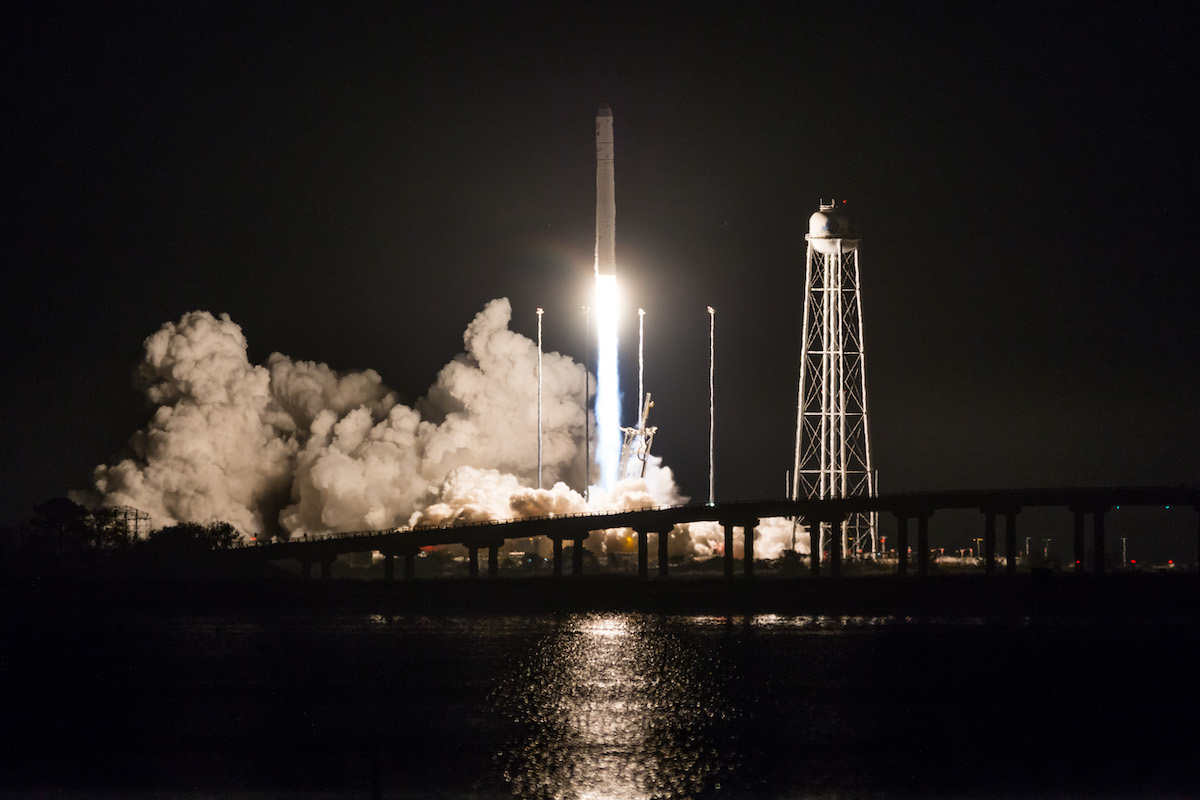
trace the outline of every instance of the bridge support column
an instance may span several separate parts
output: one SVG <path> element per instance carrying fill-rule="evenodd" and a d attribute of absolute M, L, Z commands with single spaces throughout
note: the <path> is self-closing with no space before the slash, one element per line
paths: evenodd
<path fill-rule="evenodd" d="M 1093 512 L 1094 561 L 1095 561 L 1094 568 L 1096 574 L 1104 574 L 1105 568 L 1104 516 L 1106 509 L 1095 509 Z"/>
<path fill-rule="evenodd" d="M 658 567 L 658 578 L 669 578 L 669 572 L 668 548 L 669 540 L 669 534 L 670 528 L 666 531 L 660 531 L 657 533 Z"/>
<path fill-rule="evenodd" d="M 648 578 L 648 551 L 649 547 L 648 540 L 649 532 L 644 530 L 637 531 L 638 543 L 638 577 L 644 579 Z"/>
<path fill-rule="evenodd" d="M 898 566 L 898 574 L 902 576 L 906 575 L 908 571 L 908 516 L 896 514 L 898 527 L 897 540 Z"/>
<path fill-rule="evenodd" d="M 1005 542 L 1006 564 L 1006 573 L 1012 575 L 1016 573 L 1017 569 L 1017 551 L 1016 520 L 1017 510 L 1008 510 L 1005 514 Z"/>
<path fill-rule="evenodd" d="M 830 577 L 841 577 L 845 553 L 845 538 L 844 534 L 845 514 L 824 510 L 825 516 L 818 517 L 812 516 L 804 518 L 809 530 L 810 540 L 810 572 L 813 579 L 821 576 L 823 551 L 828 548 Z M 823 542 L 826 531 L 828 531 L 828 542 Z"/>
<path fill-rule="evenodd" d="M 583 576 L 583 558 L 584 550 L 583 546 L 584 538 L 577 538 L 573 540 L 573 557 L 572 572 L 573 576 L 577 578 Z"/>
<path fill-rule="evenodd" d="M 472 579 L 477 579 L 479 572 L 478 546 L 468 546 L 468 561 L 469 577 Z"/>
<path fill-rule="evenodd" d="M 556 578 L 561 578 L 563 573 L 563 546 L 561 538 L 553 538 L 553 576 Z"/>
<path fill-rule="evenodd" d="M 416 553 L 411 551 L 403 553 L 404 563 L 404 577 L 405 581 L 410 581 L 414 579 L 415 575 L 415 563 Z"/>
<path fill-rule="evenodd" d="M 754 542 L 756 521 L 742 526 L 743 530 L 744 544 L 744 574 L 746 579 L 752 579 L 754 575 Z"/>
<path fill-rule="evenodd" d="M 929 514 L 923 513 L 918 518 L 918 531 L 917 535 L 918 543 L 917 563 L 918 567 L 918 575 L 923 576 L 928 576 L 929 549 L 928 534 L 928 526 Z"/>
<path fill-rule="evenodd" d="M 332 563 L 336 560 L 336 556 L 330 557 L 326 556 L 321 558 L 321 581 L 327 581 L 331 579 L 332 567 Z"/>
<path fill-rule="evenodd" d="M 1085 568 L 1084 563 L 1085 554 L 1084 550 L 1085 532 L 1085 512 L 1080 508 L 1073 509 L 1074 515 L 1074 558 L 1075 562 L 1074 569 L 1075 573 L 1083 573 Z"/>
<path fill-rule="evenodd" d="M 488 549 L 488 575 L 489 579 L 494 579 L 498 577 L 498 559 L 499 545 L 491 545 Z"/>
<path fill-rule="evenodd" d="M 734 576 L 734 536 L 732 523 L 721 523 L 723 528 L 724 536 L 724 552 L 723 556 L 724 568 L 724 577 L 731 580 Z"/>
<path fill-rule="evenodd" d="M 724 536 L 724 551 L 723 558 L 725 579 L 731 579 L 735 576 L 734 553 L 734 528 L 741 528 L 743 536 L 743 571 L 746 578 L 752 578 L 754 573 L 754 544 L 755 532 L 759 519 L 755 517 L 741 519 L 727 519 L 719 520 Z"/>
<path fill-rule="evenodd" d="M 984 551 L 985 565 L 985 574 L 994 576 L 996 564 L 996 528 L 995 511 L 987 508 L 984 512 L 985 516 Z"/>
<path fill-rule="evenodd" d="M 395 578 L 395 561 L 394 554 L 390 552 L 385 552 L 383 565 L 384 569 L 384 581 L 389 584 L 394 582 Z"/>

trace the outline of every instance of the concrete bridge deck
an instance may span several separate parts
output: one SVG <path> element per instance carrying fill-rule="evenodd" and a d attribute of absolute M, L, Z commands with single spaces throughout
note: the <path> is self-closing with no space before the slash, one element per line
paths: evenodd
<path fill-rule="evenodd" d="M 289 540 L 245 545 L 234 550 L 238 557 L 268 560 L 293 559 L 301 563 L 304 576 L 311 576 L 311 564 L 320 564 L 322 578 L 329 578 L 332 563 L 341 554 L 378 551 L 384 555 L 384 578 L 394 579 L 394 558 L 403 558 L 405 578 L 412 578 L 415 555 L 424 547 L 457 543 L 468 549 L 470 576 L 478 576 L 478 551 L 487 550 L 489 575 L 496 575 L 499 549 L 508 540 L 547 537 L 554 545 L 554 575 L 563 575 L 563 542 L 574 543 L 572 573 L 583 574 L 583 543 L 594 530 L 631 529 L 637 533 L 639 576 L 649 576 L 649 535 L 657 535 L 658 575 L 668 576 L 667 534 L 678 525 L 697 522 L 716 522 L 725 529 L 725 577 L 734 577 L 733 549 L 735 530 L 741 528 L 744 544 L 743 568 L 747 577 L 753 576 L 753 530 L 762 518 L 795 518 L 806 524 L 827 523 L 835 526 L 854 513 L 892 514 L 898 521 L 898 573 L 908 574 L 909 521 L 916 522 L 916 573 L 926 575 L 929 569 L 928 524 L 937 511 L 977 508 L 984 516 L 984 558 L 988 574 L 997 571 L 997 516 L 1005 517 L 1004 538 L 1007 572 L 1016 570 L 1016 518 L 1023 508 L 1062 507 L 1074 514 L 1075 571 L 1085 571 L 1086 515 L 1092 515 L 1093 571 L 1101 574 L 1105 568 L 1104 514 L 1116 506 L 1189 506 L 1200 512 L 1200 490 L 1193 487 L 1048 488 L 905 493 L 821 500 L 773 499 L 703 505 L 686 505 L 604 513 L 562 515 L 464 523 L 450 525 L 334 533 Z M 834 536 L 829 544 L 829 573 L 839 576 L 844 555 L 840 537 Z M 819 558 L 809 564 L 814 578 L 823 570 Z M 1200 529 L 1198 525 L 1196 558 L 1200 564 Z"/>

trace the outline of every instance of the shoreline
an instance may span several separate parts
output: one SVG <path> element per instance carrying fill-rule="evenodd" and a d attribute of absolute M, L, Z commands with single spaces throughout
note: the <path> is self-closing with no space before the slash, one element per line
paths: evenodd
<path fill-rule="evenodd" d="M 735 615 L 780 613 L 855 616 L 889 616 L 924 619 L 1068 619 L 1200 624 L 1200 576 L 1190 572 L 1171 574 L 1119 573 L 1098 576 L 1048 573 L 992 576 L 960 575 L 819 578 L 762 576 L 752 580 L 689 576 L 644 580 L 622 575 L 596 575 L 579 578 L 511 577 L 488 579 L 445 578 L 395 582 L 350 580 L 304 581 L 283 578 L 137 579 L 94 579 L 0 587 L 0 613 L 11 618 L 58 611 L 70 613 L 305 613 L 462 614 L 620 612 Z"/>

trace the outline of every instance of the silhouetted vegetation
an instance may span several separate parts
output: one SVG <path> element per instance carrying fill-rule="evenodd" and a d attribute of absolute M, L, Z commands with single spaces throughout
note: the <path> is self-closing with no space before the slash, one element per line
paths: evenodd
<path fill-rule="evenodd" d="M 235 545 L 239 538 L 238 532 L 229 523 L 218 522 L 205 526 L 195 523 L 182 523 L 157 530 L 151 533 L 143 546 L 157 552 L 196 553 L 229 548 Z"/>
<path fill-rule="evenodd" d="M 214 565 L 213 552 L 232 548 L 240 538 L 238 531 L 226 521 L 207 524 L 183 523 L 152 531 L 147 530 L 147 514 L 134 509 L 122 507 L 87 508 L 66 498 L 53 498 L 36 507 L 34 517 L 25 525 L 0 529 L 0 568 L 9 580 L 38 581 L 59 577 L 115 577 L 133 575 L 184 575 L 190 572 L 211 572 Z"/>

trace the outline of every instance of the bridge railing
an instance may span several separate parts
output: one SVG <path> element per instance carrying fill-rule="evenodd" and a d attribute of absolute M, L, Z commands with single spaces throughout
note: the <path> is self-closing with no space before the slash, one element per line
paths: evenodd
<path fill-rule="evenodd" d="M 438 525 L 399 526 L 385 529 L 319 533 L 286 540 L 242 542 L 240 547 L 267 547 L 309 542 L 333 541 L 414 533 L 461 531 L 587 519 L 597 519 L 596 527 L 579 526 L 581 530 L 597 530 L 616 527 L 632 527 L 632 518 L 648 514 L 663 514 L 667 521 L 678 515 L 677 522 L 714 521 L 773 517 L 802 517 L 811 515 L 820 507 L 839 509 L 844 512 L 873 511 L 903 516 L 959 508 L 1033 507 L 1037 506 L 1097 507 L 1107 504 L 1152 505 L 1163 501 L 1185 505 L 1200 505 L 1200 490 L 1184 486 L 1169 487 L 1128 487 L 930 491 L 896 493 L 867 497 L 792 500 L 788 498 L 764 499 L 722 503 L 715 506 L 696 504 L 645 507 L 641 508 L 464 521 L 457 520 Z"/>
<path fill-rule="evenodd" d="M 456 521 L 440 525 L 397 526 L 392 528 L 304 534 L 302 538 L 293 538 L 285 540 L 255 540 L 238 542 L 235 547 L 242 548 L 265 547 L 289 543 L 340 540 L 364 537 L 375 537 L 405 533 L 419 533 L 507 526 L 519 523 L 530 523 L 588 518 L 592 517 L 603 518 L 621 514 L 658 511 L 668 511 L 690 507 L 686 505 L 670 505 L 612 511 L 578 512 L 484 520 Z"/>

